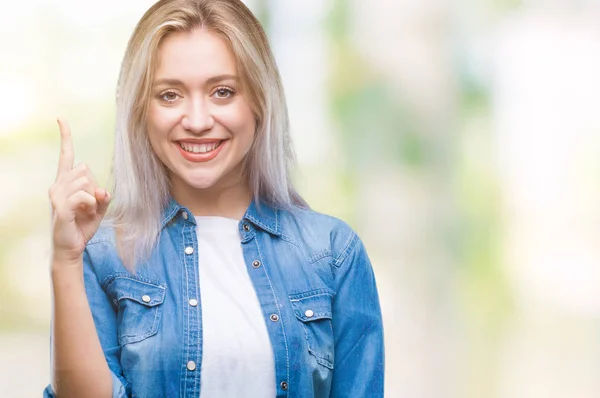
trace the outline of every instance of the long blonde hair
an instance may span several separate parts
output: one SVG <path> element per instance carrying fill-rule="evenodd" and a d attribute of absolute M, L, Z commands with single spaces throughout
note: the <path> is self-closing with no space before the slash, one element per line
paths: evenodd
<path fill-rule="evenodd" d="M 158 49 L 162 39 L 170 33 L 204 27 L 218 34 L 228 42 L 235 56 L 244 91 L 257 119 L 257 130 L 254 143 L 245 160 L 245 174 L 255 202 L 289 210 L 295 206 L 306 207 L 305 203 L 292 186 L 290 174 L 295 158 L 290 139 L 287 107 L 279 73 L 265 33 L 260 23 L 246 6 L 239 0 L 159 0 L 146 12 L 137 25 L 129 41 L 121 68 L 116 97 L 116 133 L 112 173 L 113 181 L 113 200 L 105 221 L 117 230 L 119 253 L 125 265 L 132 270 L 138 262 L 145 260 L 154 248 L 160 235 L 161 217 L 170 197 L 168 172 L 152 149 L 146 131 L 146 117 L 151 87 L 157 65 Z"/>

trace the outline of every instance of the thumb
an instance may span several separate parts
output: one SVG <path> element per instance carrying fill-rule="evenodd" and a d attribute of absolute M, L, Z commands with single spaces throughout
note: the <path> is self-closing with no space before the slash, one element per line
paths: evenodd
<path fill-rule="evenodd" d="M 98 203 L 97 212 L 102 218 L 106 213 L 111 200 L 111 195 L 105 189 L 97 188 L 96 188 L 95 192 L 95 196 Z"/>

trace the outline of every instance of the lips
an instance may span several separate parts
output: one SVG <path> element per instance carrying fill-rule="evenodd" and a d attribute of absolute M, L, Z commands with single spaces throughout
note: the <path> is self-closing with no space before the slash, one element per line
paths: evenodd
<path fill-rule="evenodd" d="M 223 141 L 217 141 L 210 143 L 196 143 L 180 142 L 181 148 L 188 152 L 193 153 L 207 153 L 212 151 L 216 149 Z"/>
<path fill-rule="evenodd" d="M 227 144 L 229 140 L 224 140 L 213 139 L 209 140 L 200 140 L 196 141 L 192 140 L 186 140 L 178 141 L 177 145 L 182 157 L 191 162 L 205 162 L 214 159 Z"/>

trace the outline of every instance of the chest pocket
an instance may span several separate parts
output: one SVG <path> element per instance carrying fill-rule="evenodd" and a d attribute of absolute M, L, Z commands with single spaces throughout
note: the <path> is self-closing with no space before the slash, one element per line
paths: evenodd
<path fill-rule="evenodd" d="M 118 340 L 120 345 L 138 342 L 156 334 L 159 328 L 162 317 L 163 306 L 162 306 L 165 296 L 166 287 L 146 281 L 139 280 L 128 277 L 116 277 L 109 287 L 109 290 L 114 298 L 113 302 L 117 307 Z"/>
<path fill-rule="evenodd" d="M 319 291 L 290 295 L 289 298 L 297 318 L 302 324 L 308 346 L 309 353 L 315 357 L 318 363 L 330 369 L 334 368 L 334 338 L 332 324 L 332 295 L 319 289 Z"/>

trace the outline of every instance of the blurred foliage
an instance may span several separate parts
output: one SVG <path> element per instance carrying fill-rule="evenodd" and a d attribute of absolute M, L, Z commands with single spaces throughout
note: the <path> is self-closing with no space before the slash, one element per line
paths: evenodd
<path fill-rule="evenodd" d="M 376 168 L 385 164 L 401 162 L 411 167 L 422 167 L 427 160 L 427 153 L 422 136 L 419 132 L 409 107 L 401 103 L 398 96 L 380 74 L 375 73 L 371 64 L 358 53 L 356 46 L 350 39 L 350 7 L 348 2 L 341 0 L 335 0 L 326 23 L 326 30 L 335 44 L 331 50 L 331 70 L 329 75 L 331 116 L 336 122 L 340 136 L 338 140 L 344 148 L 344 153 L 348 161 L 348 172 L 354 174 L 361 170 Z"/>
<path fill-rule="evenodd" d="M 506 276 L 503 270 L 499 235 L 501 231 L 499 185 L 492 164 L 489 91 L 459 66 L 453 72 L 460 77 L 456 93 L 458 126 L 449 126 L 446 132 L 430 131 L 416 120 L 408 98 L 404 102 L 398 93 L 392 91 L 383 76 L 376 74 L 367 60 L 360 56 L 351 40 L 350 7 L 348 1 L 336 0 L 327 23 L 327 31 L 334 43 L 330 76 L 331 112 L 340 133 L 338 140 L 343 146 L 348 167 L 343 178 L 351 184 L 350 194 L 355 198 L 361 182 L 359 176 L 367 170 L 375 170 L 395 164 L 402 166 L 405 172 L 428 175 L 437 180 L 443 194 L 448 195 L 438 200 L 447 202 L 450 214 L 435 221 L 434 230 L 441 231 L 429 243 L 433 251 L 439 250 L 454 254 L 449 263 L 454 269 L 449 273 L 458 276 L 455 293 L 451 288 L 445 300 L 458 299 L 460 310 L 458 316 L 462 323 L 467 343 L 466 374 L 477 379 L 477 383 L 464 383 L 468 386 L 464 396 L 473 397 L 490 396 L 496 391 L 493 378 L 496 372 L 490 371 L 496 364 L 499 342 L 504 335 L 512 309 L 512 298 Z M 472 159 L 466 151 L 485 151 L 486 169 Z M 472 131 L 465 127 L 474 122 L 481 122 L 485 129 Z M 424 283 L 434 286 L 438 283 L 432 280 Z"/>
<path fill-rule="evenodd" d="M 500 235 L 502 231 L 501 210 L 502 206 L 498 177 L 494 157 L 491 122 L 490 93 L 476 78 L 465 72 L 465 68 L 457 67 L 456 74 L 459 78 L 459 110 L 461 138 L 455 162 L 457 175 L 455 184 L 458 207 L 456 230 L 459 264 L 457 272 L 459 276 L 458 292 L 463 310 L 461 314 L 466 330 L 468 379 L 478 382 L 464 382 L 466 397 L 494 396 L 498 391 L 497 374 L 502 344 L 514 308 L 511 288 L 504 270 Z"/>

